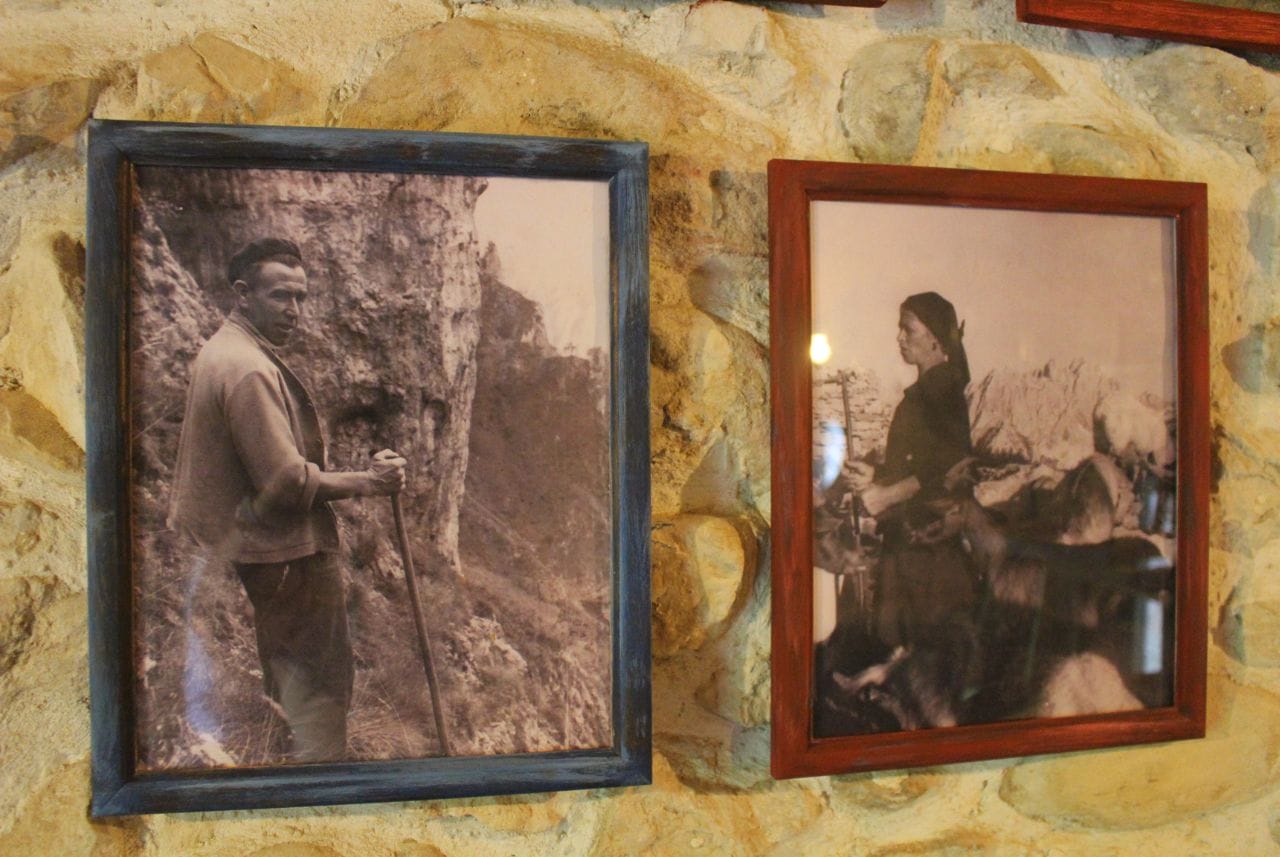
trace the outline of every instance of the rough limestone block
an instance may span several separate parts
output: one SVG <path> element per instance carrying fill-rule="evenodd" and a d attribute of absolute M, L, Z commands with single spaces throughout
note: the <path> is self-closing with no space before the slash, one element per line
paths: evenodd
<path fill-rule="evenodd" d="M 551 833 L 566 822 L 574 802 L 570 794 L 558 793 L 550 796 L 520 795 L 468 801 L 467 814 L 486 828 L 499 833 L 527 835 Z"/>
<path fill-rule="evenodd" d="M 84 466 L 85 455 L 77 441 L 71 437 L 44 404 L 21 388 L 22 373 L 13 367 L 4 367 L 0 369 L 8 380 L 0 390 L 0 450 L 17 461 L 36 466 L 49 466 L 68 471 L 77 471 Z"/>
<path fill-rule="evenodd" d="M 769 266 L 767 260 L 759 256 L 741 256 L 722 254 L 709 259 L 697 268 L 689 279 L 689 296 L 698 309 L 745 331 L 764 348 L 769 346 Z"/>
<path fill-rule="evenodd" d="M 1248 212 L 1249 235 L 1248 248 L 1258 268 L 1259 291 L 1270 298 L 1268 310 L 1275 313 L 1274 289 L 1266 288 L 1266 284 L 1275 284 L 1280 277 L 1280 177 L 1272 177 L 1265 185 L 1257 190 L 1250 200 Z"/>
<path fill-rule="evenodd" d="M 714 203 L 713 220 L 718 246 L 725 251 L 768 256 L 768 190 L 766 173 L 725 170 L 717 170 L 710 175 Z"/>
<path fill-rule="evenodd" d="M 651 614 L 653 655 L 658 658 L 665 657 L 687 648 L 697 648 L 705 639 L 705 629 L 697 624 L 698 610 L 702 600 L 694 567 L 686 548 L 671 522 L 655 522 L 652 547 L 652 609 Z"/>
<path fill-rule="evenodd" d="M 1022 814 L 1058 825 L 1082 826 L 1104 830 L 1133 830 L 1168 824 L 1193 813 L 1205 813 L 1255 799 L 1274 787 L 1280 776 L 1280 697 L 1256 688 L 1236 685 L 1226 678 L 1211 679 L 1209 690 L 1209 723 L 1205 740 L 1133 749 L 1121 753 L 1103 752 L 1054 757 L 1022 763 L 1005 772 L 1000 796 Z"/>
<path fill-rule="evenodd" d="M 652 467 L 654 471 L 654 515 L 669 516 L 681 511 L 680 491 L 721 437 L 725 411 L 735 399 L 733 349 L 719 324 L 699 311 L 656 309 L 651 317 L 651 358 L 654 365 L 650 389 L 651 415 L 658 421 L 652 436 Z"/>
<path fill-rule="evenodd" d="M 1280 128 L 1280 82 L 1246 61 L 1219 50 L 1189 45 L 1164 47 L 1131 63 L 1130 74 L 1140 103 L 1172 134 L 1193 135 L 1252 158 L 1264 169 L 1275 162 L 1280 153 L 1275 150 Z"/>
<path fill-rule="evenodd" d="M 11 216 L 0 216 L 0 274 L 4 273 L 8 268 L 18 245 L 22 229 L 22 218 L 15 213 Z"/>
<path fill-rule="evenodd" d="M 775 14 L 764 8 L 740 3 L 706 3 L 690 8 L 671 58 L 706 80 L 709 91 L 739 100 L 759 109 L 769 110 L 793 95 L 792 87 L 797 76 L 796 62 L 802 60 L 791 55 L 787 38 L 779 29 Z"/>
<path fill-rule="evenodd" d="M 405 40 L 399 52 L 373 75 L 342 114 L 343 125 L 541 134 L 650 141 L 654 155 L 671 151 L 702 156 L 716 140 L 716 148 L 731 141 L 738 162 L 778 147 L 774 132 L 725 111 L 715 100 L 688 85 L 686 78 L 645 58 L 609 44 L 565 32 L 510 23 L 455 18 L 444 24 L 414 34 Z"/>
<path fill-rule="evenodd" d="M 989 108 L 970 106 L 962 112 L 948 112 L 938 138 L 938 149 L 947 166 L 968 168 L 1133 178 L 1170 178 L 1175 161 L 1161 140 L 1145 136 L 1138 129 L 1094 120 L 1083 120 L 1076 123 L 1064 121 L 1061 113 L 1038 109 L 1030 110 L 1012 106 L 1002 111 L 1000 122 L 987 133 L 974 134 L 974 122 L 987 114 Z"/>
<path fill-rule="evenodd" d="M 32 791 L 8 830 L 0 835 L 0 855 L 57 855 L 61 857 L 131 857 L 144 851 L 139 834 L 141 825 L 134 819 L 117 819 L 85 822 L 85 809 L 89 801 L 89 763 L 82 759 L 62 766 Z"/>
<path fill-rule="evenodd" d="M 719 653 L 708 646 L 696 651 L 686 650 L 655 660 L 653 680 L 655 690 L 653 720 L 655 749 L 667 758 L 682 782 L 691 787 L 752 789 L 770 785 L 768 762 L 770 737 L 767 725 L 745 728 L 709 710 L 698 700 L 697 687 L 721 667 Z"/>
<path fill-rule="evenodd" d="M 733 405 L 726 414 L 725 426 L 727 443 L 735 462 L 737 482 L 731 508 L 742 508 L 764 522 L 770 517 L 771 469 L 770 442 L 772 429 L 769 399 L 769 368 L 766 350 L 745 332 L 730 327 L 728 334 L 737 358 L 735 380 L 737 394 Z"/>
<path fill-rule="evenodd" d="M 712 427 L 719 424 L 724 408 L 728 405 L 731 392 L 720 389 L 728 380 L 733 368 L 733 352 L 731 343 L 719 324 L 701 312 L 686 310 L 681 313 L 673 310 L 655 313 L 652 325 L 652 359 L 655 364 L 672 369 L 679 368 L 697 392 L 696 410 L 693 401 L 683 401 L 670 409 L 669 416 L 677 430 L 691 434 L 704 434 Z M 706 399 L 703 395 L 717 398 Z"/>
<path fill-rule="evenodd" d="M 1198 145 L 1197 155 L 1203 159 L 1193 172 L 1178 176 L 1207 183 L 1209 202 L 1209 268 L 1210 272 L 1209 313 L 1211 347 L 1239 336 L 1241 324 L 1264 321 L 1278 314 L 1276 292 L 1270 279 L 1261 275 L 1257 259 L 1248 252 L 1254 237 L 1253 229 L 1255 225 L 1248 212 L 1252 194 L 1265 188 L 1252 160 L 1241 159 L 1209 144 Z M 1217 378 L 1211 373 L 1211 384 L 1217 384 Z M 1233 416 L 1230 409 L 1223 414 L 1229 418 Z"/>
<path fill-rule="evenodd" d="M 0 732 L 0 758 L 22 763 L 0 765 L 0 818 L 9 819 L 34 808 L 29 802 L 30 794 L 66 763 L 83 759 L 89 749 L 87 675 L 87 606 L 83 594 L 75 594 L 54 602 L 36 613 L 32 628 L 14 665 L 0 676 L 0 711 L 4 711 L 3 728 Z"/>
<path fill-rule="evenodd" d="M 285 62 L 273 60 L 211 33 L 198 35 L 190 44 L 179 45 L 147 57 L 139 67 L 137 79 L 137 109 L 153 119 L 238 123 L 273 121 L 287 123 L 321 120 L 324 103 L 314 84 Z"/>
<path fill-rule="evenodd" d="M 868 809 L 883 810 L 894 810 L 910 806 L 944 784 L 944 778 L 938 774 L 926 772 L 911 772 L 898 774 L 865 774 L 832 778 L 830 788 L 833 807 L 846 812 L 855 812 Z"/>
<path fill-rule="evenodd" d="M 1050 99 L 1063 94 L 1064 90 L 1047 70 L 1027 51 L 1016 46 L 999 44 L 966 44 L 956 48 L 947 55 L 942 64 L 943 77 L 951 89 L 959 98 L 1001 99 L 1020 96 L 1027 96 L 1038 99 Z"/>
<path fill-rule="evenodd" d="M 0 169 L 31 153 L 67 141 L 91 115 L 101 85 L 95 80 L 87 78 L 72 78 L 29 88 L 0 100 Z"/>
<path fill-rule="evenodd" d="M 12 668 L 31 645 L 37 617 L 42 610 L 69 594 L 69 589 L 63 582 L 51 577 L 32 577 L 10 578 L 0 578 L 0 677 Z M 22 554 L 34 547 L 36 536 L 33 529 L 21 529 L 15 542 L 18 552 Z M 15 514 L 0 504 L 0 526 L 7 530 L 8 519 Z M 21 512 L 30 515 L 31 511 L 38 511 L 37 507 L 26 504 Z M 1 538 L 7 538 L 7 532 Z"/>
<path fill-rule="evenodd" d="M 711 657 L 716 665 L 711 675 L 697 691 L 697 699 L 706 709 L 740 726 L 752 728 L 769 723 L 770 681 L 771 623 L 767 575 L 757 575 L 753 591 L 726 634 L 713 644 Z"/>
<path fill-rule="evenodd" d="M 1247 666 L 1268 669 L 1280 668 L 1280 543 L 1273 541 L 1260 547 L 1224 606 L 1217 635 L 1227 652 Z"/>
<path fill-rule="evenodd" d="M 4 422 L 0 419 L 0 544 L 9 548 L 0 552 L 0 581 L 27 579 L 32 587 L 31 602 L 43 608 L 50 600 L 38 591 L 51 588 L 49 597 L 56 599 L 63 595 L 84 590 L 86 573 L 83 558 L 85 527 L 82 468 L 68 469 L 45 458 L 29 456 L 30 445 L 7 434 Z M 10 590 L 8 596 L 0 596 L 0 614 L 10 609 L 22 611 L 21 603 L 26 597 L 25 590 Z M 17 600 L 14 604 L 4 603 L 9 596 Z M 15 394 L 0 392 L 0 399 Z"/>
<path fill-rule="evenodd" d="M 1280 507 L 1280 469 L 1271 450 L 1280 449 L 1280 432 L 1267 425 L 1266 417 L 1280 418 L 1280 401 L 1256 404 L 1262 418 L 1257 424 L 1233 426 L 1229 431 L 1220 426 L 1214 441 L 1216 484 L 1213 512 L 1221 522 L 1224 536 L 1229 536 L 1222 545 L 1225 549 L 1248 555 L 1255 555 L 1280 536 L 1280 523 L 1274 511 Z"/>
<path fill-rule="evenodd" d="M 687 515 L 657 525 L 654 530 L 653 597 L 653 653 L 660 657 L 684 649 L 696 649 L 719 634 L 732 615 L 750 559 L 739 530 L 729 521 L 714 516 Z"/>
<path fill-rule="evenodd" d="M 939 44 L 935 39 L 921 37 L 902 37 L 872 44 L 862 49 L 855 55 L 843 77 L 838 111 L 842 130 L 850 151 L 858 159 L 871 162 L 906 163 L 911 161 L 919 143 L 927 105 L 931 94 Z"/>
<path fill-rule="evenodd" d="M 65 274 L 53 249 L 61 231 L 46 231 L 33 228 L 24 231 L 7 270 L 0 277 L 0 365 L 18 371 L 24 391 L 46 409 L 78 447 L 84 447 L 83 357 L 82 310 L 63 285 Z M 17 400 L 9 403 L 16 409 L 24 406 Z M 52 447 L 61 452 L 60 443 L 51 440 Z"/>
<path fill-rule="evenodd" d="M 696 468 L 703 453 L 687 441 L 685 437 L 672 429 L 660 403 L 674 398 L 678 393 L 679 377 L 673 372 L 656 364 L 650 367 L 650 427 L 651 449 L 650 461 L 652 514 L 657 518 L 679 514 L 681 510 L 680 492 L 688 477 Z"/>
<path fill-rule="evenodd" d="M 713 206 L 708 169 L 694 159 L 683 155 L 651 153 L 650 166 L 650 300 L 656 305 L 676 305 L 686 302 L 686 280 L 699 260 L 707 256 L 709 246 L 713 240 L 709 228 L 713 215 Z"/>
<path fill-rule="evenodd" d="M 1072 125 L 1048 123 L 1030 130 L 1024 137 L 1015 159 L 1035 162 L 1043 158 L 1045 171 L 1064 174 L 1110 176 L 1126 178 L 1160 178 L 1165 176 L 1165 160 L 1160 156 L 1158 146 L 1151 141 L 1120 131 L 1105 130 L 1089 125 Z"/>
<path fill-rule="evenodd" d="M 449 857 L 449 855 L 435 846 L 425 843 L 407 841 L 400 844 L 396 853 L 396 857 Z"/>
<path fill-rule="evenodd" d="M 825 810 L 819 793 L 791 783 L 757 791 L 696 792 L 684 787 L 667 759 L 661 753 L 654 753 L 654 784 L 646 788 L 623 790 L 608 804 L 601 833 L 590 853 L 591 857 L 632 857 L 637 854 L 658 857 L 681 857 L 685 855 L 750 855 L 793 852 L 785 844 L 817 823 Z"/>
<path fill-rule="evenodd" d="M 395 857 L 520 857 L 553 853 L 573 857 L 587 855 L 601 801 L 583 801 L 584 791 L 550 795 L 544 794 L 339 806 L 316 809 L 255 810 L 250 812 L 147 816 L 142 819 L 149 848 L 156 854 L 189 857 L 241 857 L 261 853 L 270 857 L 361 857 L 386 854 Z"/>
<path fill-rule="evenodd" d="M 342 853 L 326 845 L 304 842 L 292 842 L 266 846 L 256 850 L 246 857 L 346 857 Z"/>
<path fill-rule="evenodd" d="M 1223 363 L 1232 382 L 1247 393 L 1273 396 L 1280 392 L 1280 318 L 1274 318 L 1262 323 L 1253 325 L 1245 335 L 1221 346 L 1220 353 Z"/>

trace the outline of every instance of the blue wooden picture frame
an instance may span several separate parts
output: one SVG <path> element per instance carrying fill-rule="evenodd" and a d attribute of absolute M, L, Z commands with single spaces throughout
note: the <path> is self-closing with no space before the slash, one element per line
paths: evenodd
<path fill-rule="evenodd" d="M 448 798 L 645 784 L 651 779 L 650 571 L 650 518 L 648 392 L 648 149 L 645 143 L 438 133 L 95 121 L 89 126 L 87 286 L 86 304 L 90 690 L 92 723 L 92 816 Z M 598 180 L 608 182 L 610 307 L 609 398 L 611 557 L 611 747 L 509 755 L 436 757 L 190 770 L 140 770 L 137 763 L 130 455 L 130 237 L 135 168 L 148 166 L 254 168 Z"/>

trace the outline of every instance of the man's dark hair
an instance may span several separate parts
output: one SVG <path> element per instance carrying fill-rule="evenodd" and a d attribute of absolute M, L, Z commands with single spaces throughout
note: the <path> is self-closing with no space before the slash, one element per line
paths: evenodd
<path fill-rule="evenodd" d="M 262 263 L 274 261 L 296 267 L 302 267 L 301 251 L 294 242 L 284 239 L 269 237 L 255 240 L 246 245 L 229 260 L 227 272 L 229 282 L 233 284 L 240 279 L 249 283 L 249 276 L 255 267 Z"/>

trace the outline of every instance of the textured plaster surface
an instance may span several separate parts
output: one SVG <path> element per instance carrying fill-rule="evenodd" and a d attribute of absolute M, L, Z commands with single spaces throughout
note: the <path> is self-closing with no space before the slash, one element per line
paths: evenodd
<path fill-rule="evenodd" d="M 879 10 L 818 6 L 544 0 L 313 3 L 306 0 L 120 0 L 111 4 L 18 0 L 0 6 L 0 755 L 0 854 L 360 857 L 893 854 L 1253 855 L 1280 852 L 1280 429 L 1280 252 L 1280 76 L 1272 59 L 1016 24 L 1011 0 L 892 0 Z M 649 788 L 473 800 L 89 821 L 83 472 L 83 353 L 84 121 L 86 117 L 376 127 L 641 139 L 651 144 L 655 783 Z M 1210 734 L 1203 742 L 778 783 L 768 778 L 768 475 L 766 162 L 776 156 L 1202 181 L 1210 184 L 1211 389 L 1216 484 L 1210 508 Z"/>

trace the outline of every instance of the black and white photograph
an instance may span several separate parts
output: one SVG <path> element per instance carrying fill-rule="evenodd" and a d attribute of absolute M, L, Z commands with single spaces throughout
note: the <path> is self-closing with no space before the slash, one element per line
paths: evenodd
<path fill-rule="evenodd" d="M 616 179 L 562 168 L 513 175 L 504 165 L 520 139 L 482 138 L 485 156 L 454 171 L 385 162 L 305 168 L 280 157 L 246 167 L 205 155 L 203 163 L 133 162 L 123 191 L 118 303 L 128 318 L 120 369 L 126 381 L 123 485 L 115 486 L 127 499 L 123 574 L 105 576 L 128 606 L 122 687 L 109 688 L 124 710 L 109 726 L 127 729 L 125 778 L 262 770 L 282 772 L 405 760 L 447 760 L 455 767 L 425 768 L 426 792 L 482 794 L 516 790 L 538 777 L 467 776 L 458 760 L 528 758 L 608 761 L 637 740 L 631 697 L 620 694 L 619 653 L 646 666 L 635 687 L 647 687 L 647 649 L 630 640 L 639 626 L 620 600 L 637 587 L 621 534 L 647 520 L 648 497 L 635 498 L 636 465 L 620 468 L 618 365 L 618 297 L 636 301 L 640 274 L 617 243 L 621 218 Z M 377 798 L 320 790 L 270 801 L 329 802 Z M 445 135 L 404 135 L 414 146 L 470 149 Z M 379 151 L 385 137 L 344 132 Z M 98 562 L 110 568 L 120 557 L 99 549 Z M 237 129 L 236 140 L 255 142 L 254 129 Z"/>
<path fill-rule="evenodd" d="M 133 256 L 134 486 L 140 764 L 150 769 L 428 756 L 447 745 L 459 754 L 509 754 L 610 745 L 607 195 L 601 182 L 360 173 L 142 167 L 137 170 Z M 420 571 L 445 736 L 436 735 L 391 502 L 402 504 L 410 555 Z"/>
<path fill-rule="evenodd" d="M 819 200 L 811 206 L 812 253 L 813 733 L 816 738 L 1158 708 L 1172 705 L 1175 567 L 1176 259 L 1171 218 Z"/>

